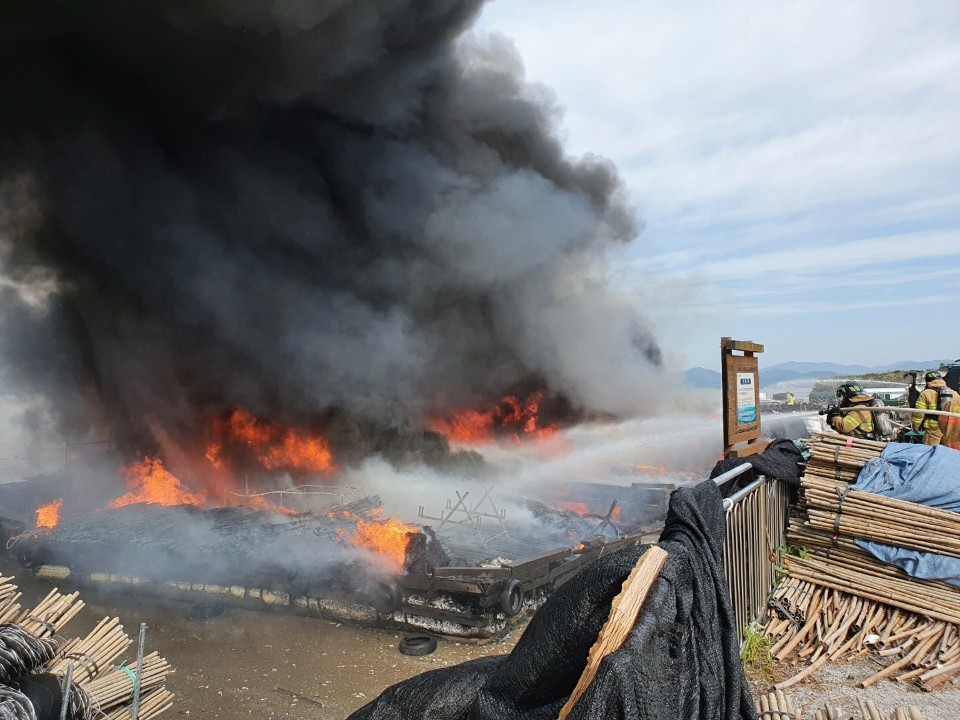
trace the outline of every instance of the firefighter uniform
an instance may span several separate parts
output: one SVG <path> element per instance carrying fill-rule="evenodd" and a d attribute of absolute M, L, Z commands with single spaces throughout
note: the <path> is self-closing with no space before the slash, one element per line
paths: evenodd
<path fill-rule="evenodd" d="M 960 417 L 940 416 L 938 422 L 942 437 L 940 444 L 960 451 Z M 960 394 L 955 393 L 949 409 L 953 413 L 960 413 Z"/>
<path fill-rule="evenodd" d="M 839 433 L 856 437 L 867 438 L 874 438 L 874 428 L 873 413 L 862 410 L 853 410 L 848 412 L 835 415 L 829 418 L 829 425 Z M 870 394 L 856 394 L 845 399 L 843 403 L 844 407 L 869 404 L 874 398 Z"/>
<path fill-rule="evenodd" d="M 914 431 L 924 430 L 924 445 L 939 445 L 942 435 L 937 416 L 920 414 L 911 416 L 912 424 Z M 926 387 L 920 394 L 915 405 L 916 409 L 939 410 L 939 389 L 946 387 L 945 381 L 938 376 L 934 379 L 927 379 Z"/>

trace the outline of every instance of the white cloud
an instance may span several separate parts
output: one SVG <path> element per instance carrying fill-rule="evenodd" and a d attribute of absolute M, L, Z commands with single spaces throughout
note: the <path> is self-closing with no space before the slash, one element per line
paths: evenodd
<path fill-rule="evenodd" d="M 486 8 L 478 30 L 500 32 L 515 40 L 531 80 L 551 86 L 566 112 L 562 126 L 572 153 L 600 152 L 617 162 L 648 224 L 646 235 L 620 256 L 616 274 L 623 286 L 640 288 L 672 276 L 681 280 L 686 293 L 650 311 L 670 318 L 674 327 L 703 321 L 678 317 L 679 312 L 712 313 L 716 323 L 735 324 L 758 314 L 795 316 L 792 336 L 816 338 L 816 316 L 825 305 L 808 299 L 812 290 L 830 287 L 863 337 L 878 338 L 885 306 L 928 307 L 951 296 L 960 270 L 960 32 L 960 4 L 942 1 L 915 4 L 887 1 L 734 2 L 638 3 L 628 0 L 589 4 L 573 0 L 498 0 Z M 932 338 L 936 313 L 911 318 L 913 335 Z M 859 301 L 857 286 L 880 292 L 887 286 L 898 296 Z M 935 258 L 925 272 L 905 265 L 913 258 Z M 958 354 L 945 346 L 917 351 L 930 356 Z M 805 359 L 803 342 L 790 338 L 797 360 Z M 828 358 L 830 347 L 816 353 Z"/>
<path fill-rule="evenodd" d="M 801 245 L 779 250 L 753 253 L 744 257 L 735 257 L 701 266 L 700 271 L 716 279 L 749 279 L 767 275 L 775 271 L 796 274 L 800 274 L 827 269 L 841 268 L 845 274 L 856 273 L 869 266 L 902 262 L 913 257 L 924 257 L 948 262 L 955 256 L 960 256 L 960 230 L 947 232 L 924 232 L 863 239 L 849 242 L 820 245 L 811 247 Z"/>

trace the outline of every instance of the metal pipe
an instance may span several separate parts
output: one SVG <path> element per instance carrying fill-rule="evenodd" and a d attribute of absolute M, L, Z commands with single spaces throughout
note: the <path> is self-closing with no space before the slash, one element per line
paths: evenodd
<path fill-rule="evenodd" d="M 720 475 L 713 479 L 715 483 L 719 486 L 732 479 L 752 469 L 752 463 L 746 462 Z"/>
<path fill-rule="evenodd" d="M 144 643 L 147 626 L 145 622 L 140 624 L 139 645 L 136 669 L 136 680 L 134 686 L 134 693 L 132 709 L 132 720 L 138 720 L 138 716 L 140 696 L 140 688 L 143 665 Z"/>
<path fill-rule="evenodd" d="M 69 706 L 72 684 L 73 665 L 69 664 L 67 667 L 62 692 L 62 701 L 60 716 L 60 720 L 66 720 Z"/>
<path fill-rule="evenodd" d="M 762 474 L 754 481 L 727 498 L 723 499 L 723 507 L 725 511 L 730 509 L 735 504 L 744 497 L 753 491 L 765 482 L 766 478 Z"/>

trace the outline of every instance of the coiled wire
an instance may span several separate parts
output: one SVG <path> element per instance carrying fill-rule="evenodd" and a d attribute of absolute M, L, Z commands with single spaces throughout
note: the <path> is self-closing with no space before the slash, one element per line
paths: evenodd
<path fill-rule="evenodd" d="M 60 642 L 54 638 L 37 638 L 16 624 L 9 623 L 0 625 L 0 682 L 8 683 L 15 678 L 33 672 L 53 659 Z"/>

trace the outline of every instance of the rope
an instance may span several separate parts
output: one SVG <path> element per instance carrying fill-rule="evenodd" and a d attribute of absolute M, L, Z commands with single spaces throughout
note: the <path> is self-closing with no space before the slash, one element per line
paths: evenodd
<path fill-rule="evenodd" d="M 133 699 L 137 680 L 135 674 L 124 664 L 120 664 L 122 665 L 117 666 L 117 669 L 125 673 L 129 678 L 131 682 L 131 689 L 129 697 L 125 699 Z"/>
<path fill-rule="evenodd" d="M 68 659 L 75 659 L 82 665 L 84 670 L 88 673 L 89 678 L 92 679 L 99 674 L 99 667 L 94 658 L 85 652 L 73 652 L 65 655 L 64 657 Z"/>
<path fill-rule="evenodd" d="M 56 635 L 56 628 L 54 624 L 48 621 L 31 614 L 25 618 L 43 626 L 47 630 L 51 637 Z"/>
<path fill-rule="evenodd" d="M 36 529 L 30 529 L 8 539 L 6 543 L 6 549 L 9 550 L 13 548 L 16 544 L 22 540 L 37 534 Z"/>
<path fill-rule="evenodd" d="M 849 485 L 841 492 L 839 488 L 835 489 L 839 499 L 838 507 L 833 529 L 832 543 L 836 545 L 839 539 L 840 529 L 840 524 L 844 501 L 853 487 Z"/>

